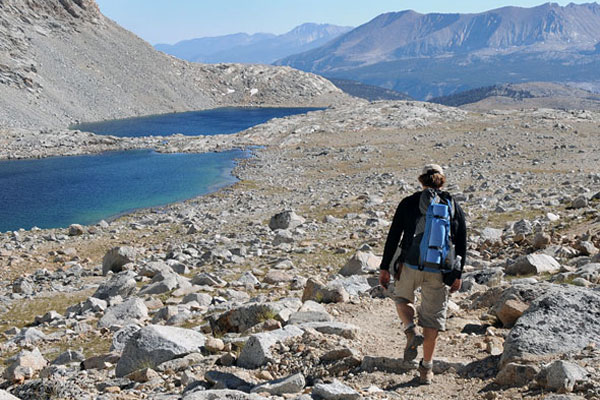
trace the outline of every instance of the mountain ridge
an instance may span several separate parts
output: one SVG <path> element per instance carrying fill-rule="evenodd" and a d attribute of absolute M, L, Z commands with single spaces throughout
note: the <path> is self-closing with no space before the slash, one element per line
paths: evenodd
<path fill-rule="evenodd" d="M 504 7 L 476 14 L 420 14 L 410 10 L 383 14 L 345 34 L 317 49 L 278 60 L 275 65 L 285 65 L 333 78 L 360 80 L 365 83 L 405 92 L 418 99 L 425 99 L 466 89 L 506 82 L 492 80 L 498 68 L 494 66 L 478 72 L 486 64 L 501 64 L 501 57 L 516 57 L 531 63 L 524 73 L 519 73 L 512 81 L 548 80 L 545 76 L 535 76 L 536 69 L 543 68 L 546 60 L 551 59 L 559 64 L 564 61 L 578 67 L 589 59 L 596 61 L 599 50 L 600 26 L 600 5 L 596 3 L 572 4 L 563 7 L 552 2 L 531 8 L 515 7 Z M 477 73 L 486 78 L 483 82 L 469 83 L 467 78 Z M 440 67 L 449 76 L 427 76 Z M 584 75 L 584 79 L 600 80 L 600 74 L 595 72 Z M 420 76 L 408 76 L 415 70 L 419 72 Z M 465 70 L 465 74 L 451 76 L 461 70 Z M 403 68 L 405 60 L 410 65 Z"/>
<path fill-rule="evenodd" d="M 155 48 L 166 53 L 188 61 L 212 63 L 227 62 L 256 63 L 270 64 L 278 59 L 288 55 L 309 50 L 322 45 L 334 38 L 352 29 L 353 28 L 326 24 L 304 23 L 283 34 L 279 35 L 268 33 L 258 33 L 250 35 L 246 33 L 239 33 L 221 36 L 192 39 L 179 42 L 172 45 L 164 44 L 156 44 Z"/>

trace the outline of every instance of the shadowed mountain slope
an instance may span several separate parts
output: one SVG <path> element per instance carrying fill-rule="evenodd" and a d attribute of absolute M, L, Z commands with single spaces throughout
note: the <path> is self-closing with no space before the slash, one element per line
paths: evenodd
<path fill-rule="evenodd" d="M 0 0 L 0 126 L 4 128 L 17 127 L 33 128 L 48 127 L 64 127 L 72 122 L 108 119 L 140 115 L 202 109 L 223 106 L 275 105 L 282 106 L 326 106 L 349 98 L 327 80 L 317 76 L 286 68 L 229 64 L 211 65 L 192 64 L 160 53 L 147 43 L 102 15 L 93 0 Z"/>

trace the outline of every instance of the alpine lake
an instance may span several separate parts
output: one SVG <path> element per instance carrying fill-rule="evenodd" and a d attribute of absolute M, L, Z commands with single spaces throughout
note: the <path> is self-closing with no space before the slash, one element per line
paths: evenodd
<path fill-rule="evenodd" d="M 88 225 L 140 208 L 156 207 L 210 193 L 237 181 L 231 173 L 238 159 L 251 156 L 248 151 L 236 150 L 217 153 L 189 154 L 161 154 L 151 149 L 104 153 L 93 155 L 48 158 L 42 159 L 0 161 L 0 232 L 37 227 L 44 229 L 66 227 L 74 223 Z M 75 125 L 70 128 L 106 135 L 133 137 L 157 135 L 166 136 L 175 134 L 198 135 L 232 134 L 276 118 L 305 113 L 318 108 L 223 108 L 201 111 L 158 115 Z"/>

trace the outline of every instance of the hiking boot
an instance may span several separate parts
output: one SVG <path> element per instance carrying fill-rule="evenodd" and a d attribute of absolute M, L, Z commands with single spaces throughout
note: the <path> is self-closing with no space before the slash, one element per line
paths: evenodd
<path fill-rule="evenodd" d="M 405 332 L 407 339 L 407 343 L 404 352 L 404 361 L 410 361 L 414 360 L 417 356 L 418 352 L 418 348 L 423 342 L 423 336 L 417 335 L 414 327 L 406 330 Z"/>
<path fill-rule="evenodd" d="M 433 372 L 432 368 L 427 368 L 423 366 L 422 361 L 419 364 L 418 370 L 419 376 L 419 380 L 420 384 L 426 385 L 430 385 L 432 383 L 433 377 Z"/>

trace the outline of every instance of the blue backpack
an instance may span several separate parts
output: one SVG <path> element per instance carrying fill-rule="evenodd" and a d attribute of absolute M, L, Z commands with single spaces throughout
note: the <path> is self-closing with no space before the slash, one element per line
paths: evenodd
<path fill-rule="evenodd" d="M 435 196 L 431 201 L 425 216 L 425 227 L 419 248 L 419 267 L 433 269 L 442 270 L 451 269 L 455 261 L 454 247 L 451 236 L 451 220 L 453 216 L 453 205 L 451 199 L 445 199 Z"/>

